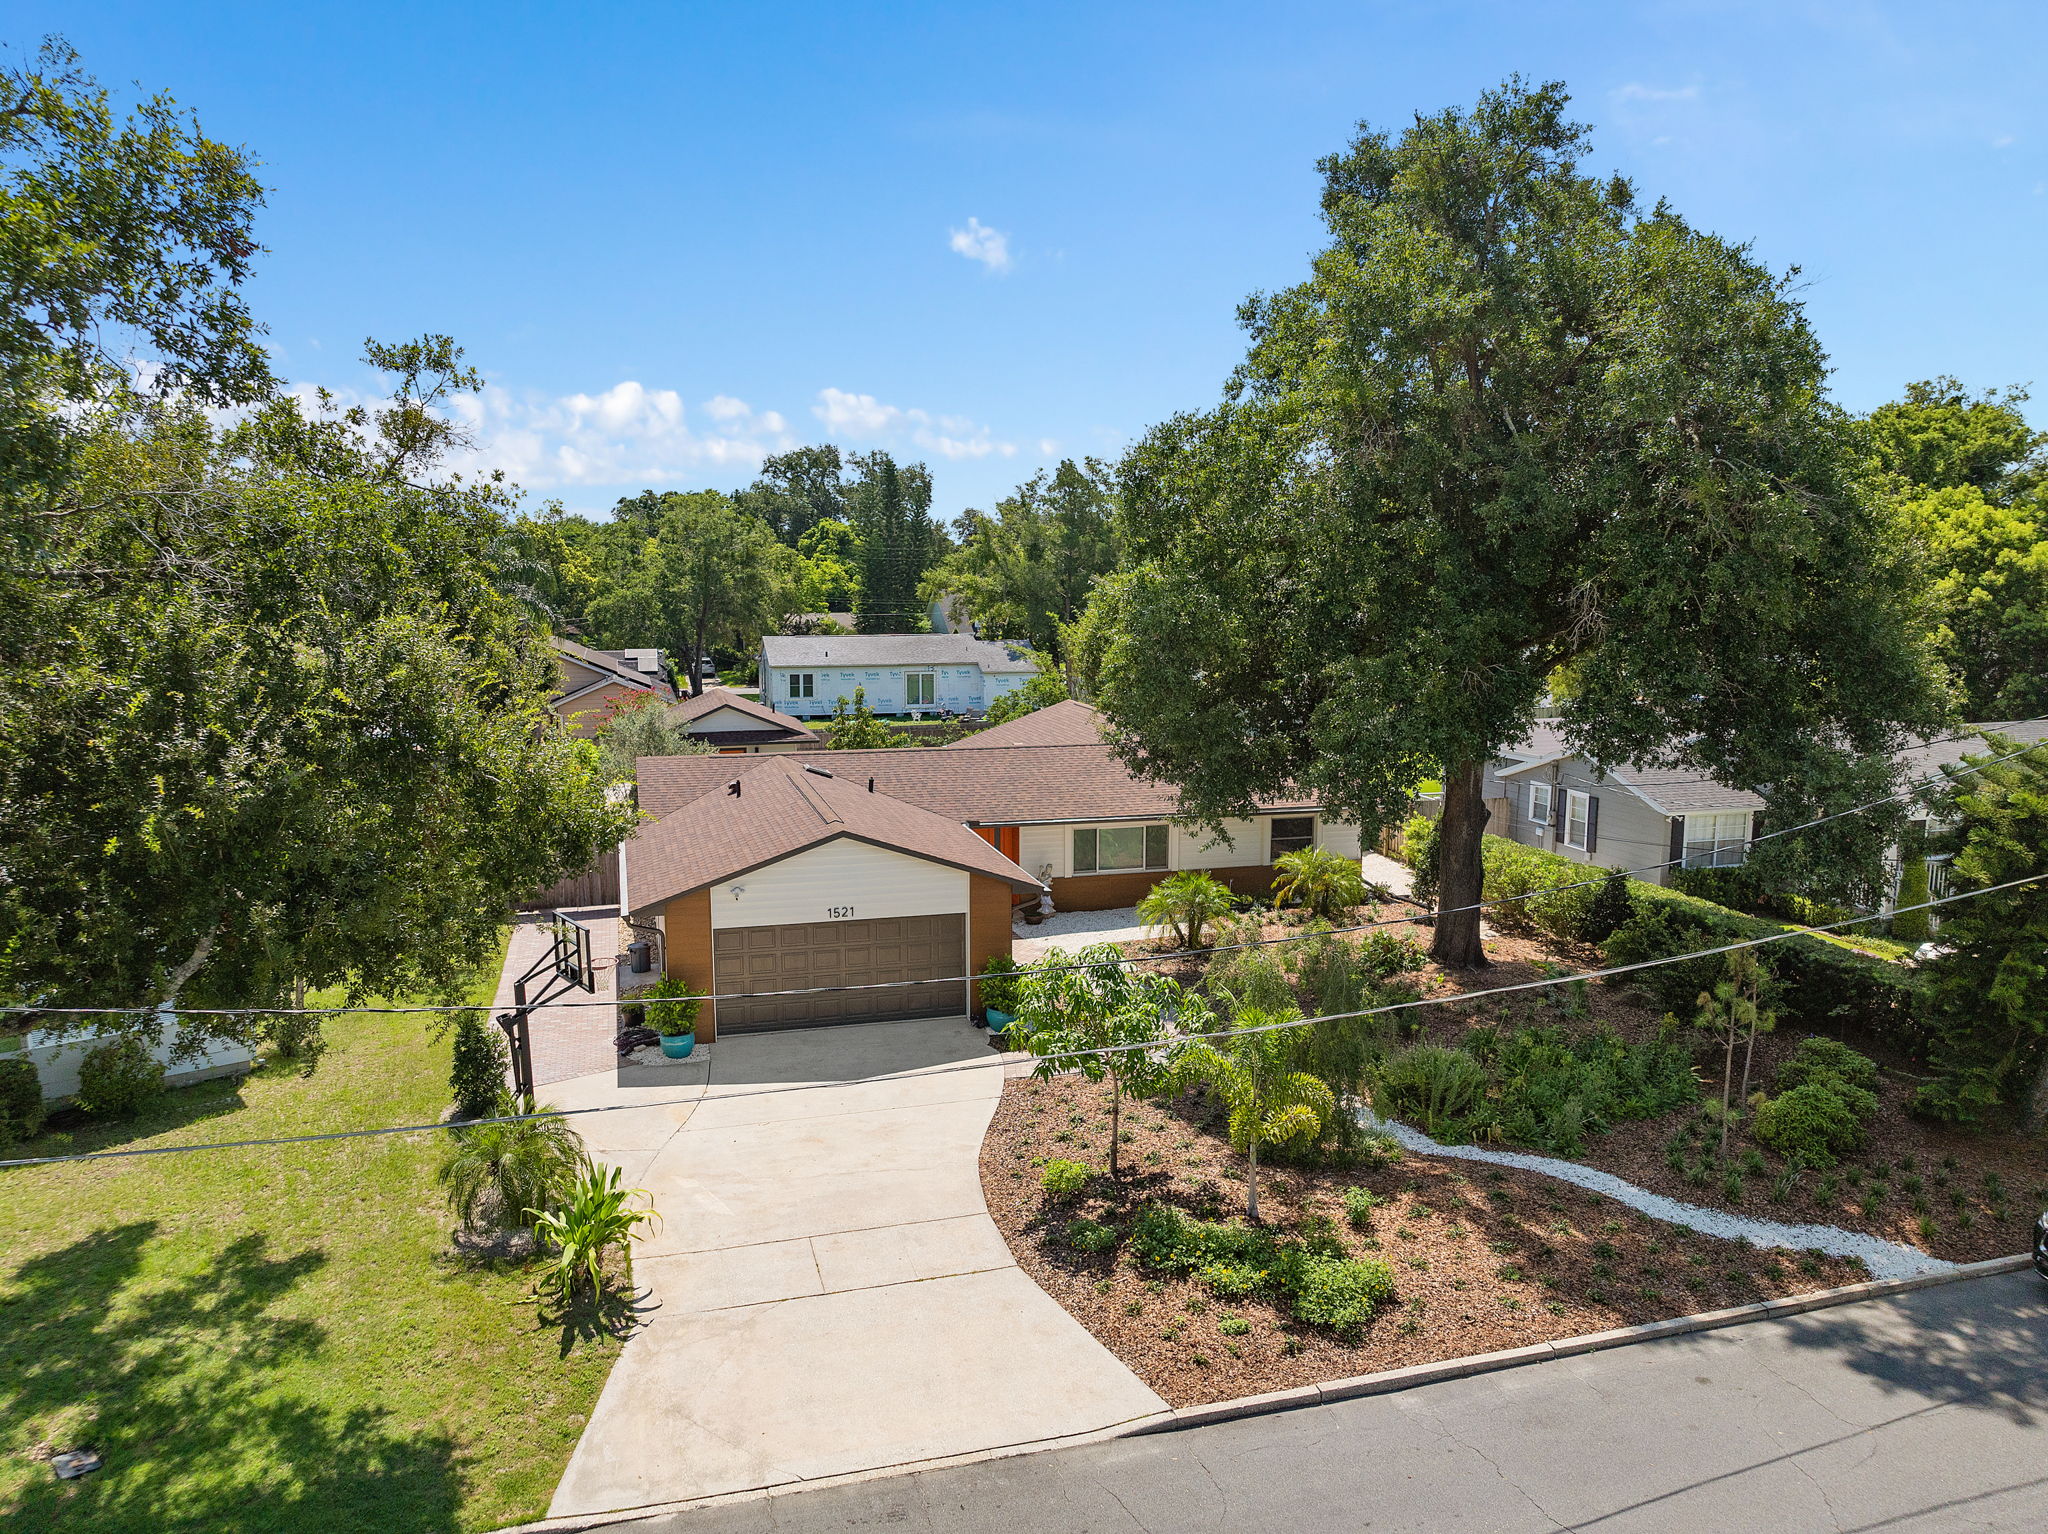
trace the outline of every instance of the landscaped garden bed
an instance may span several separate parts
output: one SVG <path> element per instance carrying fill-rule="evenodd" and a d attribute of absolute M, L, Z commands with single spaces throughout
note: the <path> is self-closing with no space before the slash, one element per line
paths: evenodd
<path fill-rule="evenodd" d="M 1257 1293 L 1227 1297 L 1199 1276 L 1147 1265 L 1132 1239 L 1148 1206 L 1231 1225 L 1243 1220 L 1246 1163 L 1225 1138 L 1208 1097 L 1198 1092 L 1124 1107 L 1121 1179 L 1106 1177 L 1110 1108 L 1107 1086 L 1065 1076 L 1009 1082 L 985 1142 L 980 1166 L 988 1206 L 1025 1271 L 1165 1399 L 1183 1406 L 1553 1339 L 1860 1280 L 1860 1264 L 1811 1254 L 1766 1251 L 1661 1225 L 1607 1199 L 1541 1176 L 1403 1157 L 1370 1170 L 1263 1168 L 1260 1176 L 1262 1224 L 1285 1244 L 1308 1241 L 1351 1258 L 1386 1262 L 1394 1293 L 1355 1329 L 1305 1323 L 1285 1303 Z M 1043 1187 L 1045 1166 L 1075 1161 L 1098 1170 L 1075 1195 L 1057 1198 Z"/>

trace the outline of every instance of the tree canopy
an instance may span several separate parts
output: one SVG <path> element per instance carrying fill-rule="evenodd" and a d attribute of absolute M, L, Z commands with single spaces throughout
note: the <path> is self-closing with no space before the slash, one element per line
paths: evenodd
<path fill-rule="evenodd" d="M 1558 720 L 1571 746 L 1597 761 L 1684 764 L 1796 806 L 1828 765 L 1868 759 L 1943 715 L 1946 697 L 1918 632 L 1900 539 L 1854 480 L 1860 453 L 1847 419 L 1825 399 L 1826 361 L 1784 276 L 1661 204 L 1644 211 L 1627 181 L 1584 174 L 1586 131 L 1568 120 L 1563 87 L 1513 82 L 1391 135 L 1364 125 L 1347 150 L 1321 162 L 1329 242 L 1303 283 L 1242 306 L 1252 345 L 1220 407 L 1166 421 L 1135 446 L 1120 469 L 1125 561 L 1096 597 L 1108 610 L 1098 696 L 1133 771 L 1176 784 L 1188 812 L 1212 823 L 1292 784 L 1321 792 L 1333 812 L 1389 824 L 1425 776 L 1445 781 L 1438 879 L 1447 908 L 1479 900 L 1483 763 L 1526 731 L 1553 674 L 1571 667 L 1578 685 Z M 1434 954 L 1451 965 L 1483 964 L 1476 911 L 1439 919 Z"/>
<path fill-rule="evenodd" d="M 1079 465 L 1067 458 L 1053 472 L 1039 472 L 996 505 L 993 516 L 970 510 L 958 520 L 959 546 L 925 575 L 924 594 L 928 600 L 947 593 L 957 597 L 985 634 L 1019 640 L 1052 657 L 1063 659 L 1061 630 L 1079 619 L 1095 579 L 1114 568 L 1118 554 L 1110 467 L 1092 458 Z"/>

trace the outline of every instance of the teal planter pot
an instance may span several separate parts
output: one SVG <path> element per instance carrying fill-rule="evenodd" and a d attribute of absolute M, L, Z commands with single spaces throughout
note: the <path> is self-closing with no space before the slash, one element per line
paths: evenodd
<path fill-rule="evenodd" d="M 1015 1015 L 990 1007 L 985 1013 L 989 1031 L 993 1034 L 1005 1033 L 1015 1021 Z"/>
<path fill-rule="evenodd" d="M 661 1036 L 661 1048 L 665 1057 L 672 1059 L 688 1058 L 693 1052 L 696 1036 L 692 1033 Z"/>

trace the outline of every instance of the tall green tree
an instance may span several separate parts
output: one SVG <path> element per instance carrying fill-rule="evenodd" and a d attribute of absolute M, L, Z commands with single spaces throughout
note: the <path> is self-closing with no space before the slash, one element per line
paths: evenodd
<path fill-rule="evenodd" d="M 925 626 L 919 592 L 923 573 L 943 551 L 944 536 L 930 516 L 931 482 L 924 464 L 898 465 L 885 450 L 851 457 L 858 476 L 848 495 L 851 523 L 862 551 L 856 616 L 859 633 L 896 633 L 918 631 Z"/>
<path fill-rule="evenodd" d="M 626 533 L 645 531 L 611 572 L 611 584 L 588 603 L 588 619 L 595 637 L 609 648 L 658 645 L 683 660 L 689 673 L 692 696 L 701 694 L 703 683 L 697 662 L 713 643 L 747 649 L 789 613 L 798 571 L 797 555 L 779 545 L 761 521 L 738 510 L 724 493 L 706 491 L 643 497 L 621 505 Z"/>
<path fill-rule="evenodd" d="M 996 505 L 993 516 L 970 510 L 958 521 L 960 546 L 926 574 L 923 593 L 927 600 L 945 594 L 956 595 L 985 633 L 1021 640 L 1047 655 L 1062 659 L 1061 631 L 1080 617 L 1094 580 L 1114 568 L 1119 553 L 1110 467 L 1092 458 L 1079 465 L 1069 458 L 1049 473 L 1041 471 Z"/>
<path fill-rule="evenodd" d="M 1942 907 L 1938 936 L 1944 952 L 1928 965 L 1927 1013 L 1935 1037 L 1931 1057 L 1938 1079 L 1919 1093 L 1918 1106 L 1935 1116 L 1968 1123 L 2014 1108 L 2030 1130 L 2048 1125 L 2048 747 L 1956 778 L 1949 812 L 1955 827 L 1933 845 L 1953 851 L 1952 875 L 1954 891 L 1979 890 L 2031 877 L 2040 881 Z M 1963 768 L 2020 750 L 2012 740 L 1991 735 L 1983 756 L 1964 759 Z"/>
<path fill-rule="evenodd" d="M 1484 964 L 1477 914 L 1484 763 L 1526 731 L 1552 674 L 1570 666 L 1579 682 L 1559 721 L 1571 746 L 1596 760 L 1680 763 L 1794 804 L 1826 763 L 1872 757 L 1943 714 L 1946 696 L 1918 633 L 1893 527 L 1850 480 L 1858 460 L 1847 422 L 1825 399 L 1826 361 L 1784 277 L 1662 205 L 1643 211 L 1629 183 L 1582 173 L 1587 131 L 1567 119 L 1563 87 L 1514 82 L 1391 134 L 1369 128 L 1321 165 L 1329 243 L 1302 284 L 1243 305 L 1252 346 L 1220 408 L 1167 421 L 1135 446 L 1120 471 L 1125 565 L 1097 591 L 1109 637 L 1099 665 L 1099 699 L 1132 770 L 1176 785 L 1188 813 L 1215 823 L 1293 785 L 1372 825 L 1393 823 L 1423 777 L 1444 781 L 1433 956 L 1454 967 Z"/>
<path fill-rule="evenodd" d="M 805 534 L 822 521 L 846 521 L 849 515 L 842 453 L 835 445 L 823 444 L 802 447 L 764 459 L 758 479 L 732 497 L 739 509 L 760 518 L 786 547 L 799 548 Z"/>
<path fill-rule="evenodd" d="M 1909 384 L 1904 398 L 1874 410 L 1863 425 L 1882 492 L 1893 500 L 1918 547 L 1936 628 L 1936 646 L 1962 693 L 1966 717 L 1981 721 L 2037 716 L 2048 711 L 2048 466 L 2042 451 L 2048 435 L 2032 430 L 2020 409 L 2028 397 L 2023 389 L 1990 390 L 1973 397 L 1952 377 Z"/>

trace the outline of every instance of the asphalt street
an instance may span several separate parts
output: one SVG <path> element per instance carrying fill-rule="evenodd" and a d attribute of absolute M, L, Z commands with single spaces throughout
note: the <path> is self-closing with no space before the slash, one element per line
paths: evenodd
<path fill-rule="evenodd" d="M 1542 1531 L 1881 1531 L 2048 1530 L 2048 1285 L 2030 1272 L 1952 1283 L 1902 1296 L 1289 1413 L 707 1507 L 612 1525 L 637 1534 L 833 1534 L 868 1529 L 948 1534 L 1066 1531 L 1081 1534 L 1263 1533 L 1538 1534 Z"/>

